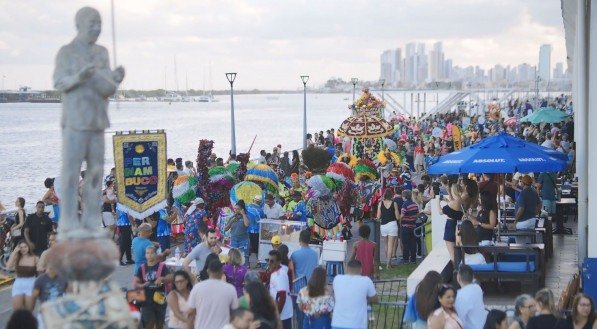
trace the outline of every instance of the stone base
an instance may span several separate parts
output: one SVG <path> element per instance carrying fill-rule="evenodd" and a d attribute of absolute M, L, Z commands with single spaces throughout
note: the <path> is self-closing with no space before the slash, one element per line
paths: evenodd
<path fill-rule="evenodd" d="M 119 255 L 119 250 L 114 242 L 109 239 L 106 238 L 102 239 L 78 239 L 64 240 L 59 242 L 48 251 L 48 264 L 62 276 L 71 281 L 100 281 L 105 279 L 114 271 L 118 261 Z"/>

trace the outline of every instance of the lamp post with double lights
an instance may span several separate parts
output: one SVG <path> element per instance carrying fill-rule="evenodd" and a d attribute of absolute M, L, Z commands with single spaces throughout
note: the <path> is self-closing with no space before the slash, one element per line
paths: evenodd
<path fill-rule="evenodd" d="M 306 85 L 309 79 L 309 75 L 304 75 L 300 77 L 304 86 L 304 101 L 303 122 L 303 149 L 304 151 L 307 147 L 307 142 L 306 138 L 307 134 L 307 117 L 306 96 Z"/>
<path fill-rule="evenodd" d="M 236 76 L 237 73 L 226 73 L 226 77 L 230 84 L 231 88 L 231 94 L 230 92 L 231 100 L 231 154 L 236 155 L 236 149 L 235 128 L 234 106 L 233 89 L 233 84 L 235 80 Z"/>
<path fill-rule="evenodd" d="M 359 78 L 351 78 L 351 82 L 353 85 L 353 106 L 355 102 L 356 83 L 357 85 L 358 79 Z"/>

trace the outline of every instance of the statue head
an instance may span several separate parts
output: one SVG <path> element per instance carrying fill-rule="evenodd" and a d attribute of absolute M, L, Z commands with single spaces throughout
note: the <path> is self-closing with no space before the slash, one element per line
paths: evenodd
<path fill-rule="evenodd" d="M 82 7 L 76 14 L 75 21 L 78 32 L 78 38 L 79 38 L 89 43 L 95 43 L 97 40 L 101 31 L 101 18 L 99 13 L 96 9 L 89 7 Z"/>

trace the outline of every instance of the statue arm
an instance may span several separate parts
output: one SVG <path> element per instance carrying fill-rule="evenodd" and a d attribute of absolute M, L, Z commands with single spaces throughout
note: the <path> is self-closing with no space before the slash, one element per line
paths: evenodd
<path fill-rule="evenodd" d="M 110 69 L 108 51 L 104 48 L 102 48 L 101 53 L 101 66 L 97 69 L 96 74 L 93 81 L 94 89 L 101 95 L 107 98 L 113 95 L 118 87 L 118 84 L 113 73 Z"/>
<path fill-rule="evenodd" d="M 72 69 L 69 64 L 71 59 L 67 51 L 63 46 L 60 50 L 56 57 L 55 64 L 55 70 L 53 75 L 54 87 L 57 90 L 63 93 L 67 93 L 74 89 L 80 85 L 82 81 L 79 72 L 74 73 Z"/>

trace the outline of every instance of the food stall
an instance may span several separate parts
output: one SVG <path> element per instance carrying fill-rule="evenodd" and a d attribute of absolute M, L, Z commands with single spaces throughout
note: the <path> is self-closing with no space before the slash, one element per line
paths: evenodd
<path fill-rule="evenodd" d="M 269 256 L 269 252 L 272 248 L 271 241 L 272 237 L 276 235 L 280 236 L 282 243 L 288 246 L 289 250 L 289 256 L 296 250 L 300 248 L 299 238 L 300 232 L 307 229 L 307 223 L 299 221 L 267 219 L 260 220 L 259 241 L 259 248 L 258 261 L 264 264 Z M 318 244 L 310 244 L 310 247 L 320 255 L 321 253 L 322 246 Z"/>

